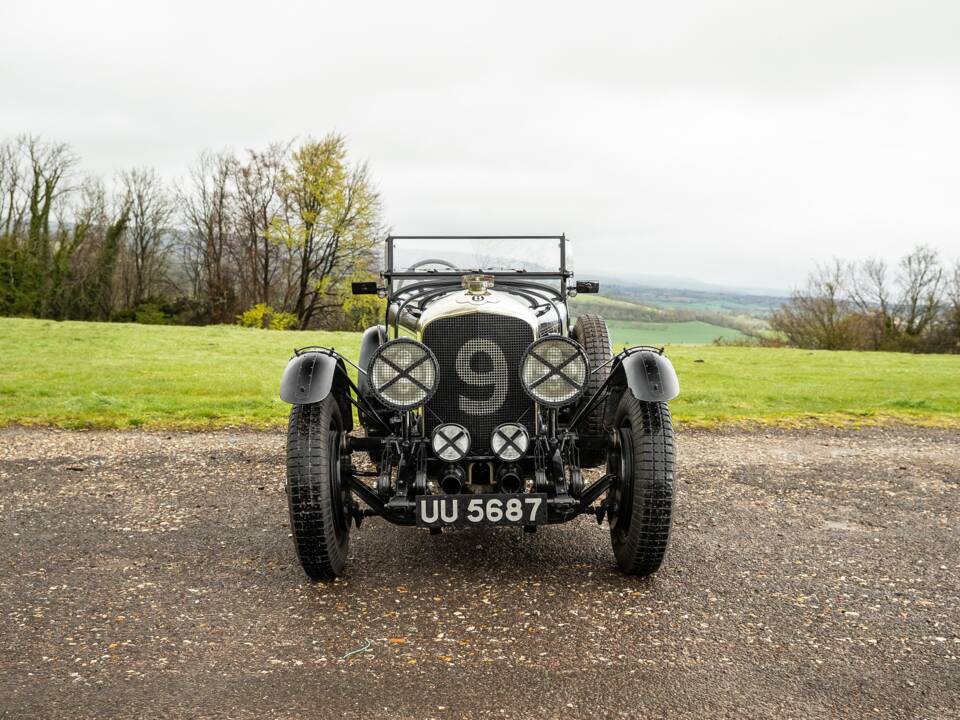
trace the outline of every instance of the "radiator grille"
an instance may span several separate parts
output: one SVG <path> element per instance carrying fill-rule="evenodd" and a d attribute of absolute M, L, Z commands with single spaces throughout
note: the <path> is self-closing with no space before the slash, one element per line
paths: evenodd
<path fill-rule="evenodd" d="M 533 329 L 524 320 L 498 315 L 475 313 L 436 320 L 425 328 L 422 341 L 436 354 L 440 369 L 438 390 L 428 404 L 425 418 L 427 433 L 442 422 L 456 422 L 468 428 L 472 439 L 471 454 L 490 454 L 490 434 L 500 423 L 520 421 L 532 431 L 533 421 L 532 401 L 522 388 L 519 378 L 519 368 L 522 354 L 533 340 Z"/>

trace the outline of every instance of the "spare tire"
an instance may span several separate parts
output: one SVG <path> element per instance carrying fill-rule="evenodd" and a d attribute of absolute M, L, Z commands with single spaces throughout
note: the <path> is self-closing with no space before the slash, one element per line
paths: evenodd
<path fill-rule="evenodd" d="M 595 314 L 586 314 L 579 316 L 573 330 L 573 337 L 584 349 L 589 360 L 591 371 L 584 395 L 585 401 L 591 397 L 609 376 L 612 357 L 612 350 L 607 326 L 602 316 Z M 598 439 L 593 440 L 585 439 L 580 444 L 580 461 L 581 467 L 591 468 L 603 465 L 606 461 L 606 443 Z M 600 403 L 580 424 L 579 432 L 583 435 L 599 436 L 605 434 L 604 421 L 604 404 Z"/>

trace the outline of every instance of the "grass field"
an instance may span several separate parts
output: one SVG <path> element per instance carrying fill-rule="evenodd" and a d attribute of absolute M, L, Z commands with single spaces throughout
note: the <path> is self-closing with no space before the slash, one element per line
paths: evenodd
<path fill-rule="evenodd" d="M 314 344 L 332 345 L 355 361 L 360 337 L 355 333 L 273 332 L 226 326 L 199 328 L 0 319 L 0 424 L 43 424 L 67 427 L 113 427 L 190 428 L 228 426 L 282 427 L 289 409 L 278 397 L 279 378 L 293 347 Z M 748 422 L 778 425 L 904 422 L 960 427 L 960 356 L 919 356 L 903 354 L 812 351 L 764 348 L 674 345 L 667 348 L 680 376 L 682 393 L 672 405 L 674 416 L 686 427 Z"/>
<path fill-rule="evenodd" d="M 608 324 L 612 342 L 617 345 L 646 345 L 659 346 L 671 344 L 708 344 L 718 338 L 729 339 L 738 339 L 747 337 L 743 333 L 737 330 L 700 321 L 676 322 L 663 323 L 621 320 L 609 320 Z"/>

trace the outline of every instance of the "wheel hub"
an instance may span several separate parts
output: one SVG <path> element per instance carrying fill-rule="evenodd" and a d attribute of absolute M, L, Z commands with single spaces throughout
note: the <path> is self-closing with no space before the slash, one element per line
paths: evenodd
<path fill-rule="evenodd" d="M 341 465 L 341 455 L 342 433 L 331 429 L 329 436 L 329 444 L 331 496 L 333 506 L 332 511 L 335 529 L 337 536 L 341 537 L 349 531 L 349 526 L 352 518 L 350 493 L 348 484 L 343 474 L 345 470 L 349 473 L 349 468 L 344 469 Z"/>
<path fill-rule="evenodd" d="M 632 500 L 632 492 L 633 470 L 632 466 L 633 452 L 631 431 L 628 426 L 615 431 L 614 440 L 614 448 L 609 452 L 608 472 L 617 476 L 616 480 L 612 483 L 606 499 L 606 510 L 610 529 L 624 533 L 628 530 L 630 514 L 629 509 Z"/>

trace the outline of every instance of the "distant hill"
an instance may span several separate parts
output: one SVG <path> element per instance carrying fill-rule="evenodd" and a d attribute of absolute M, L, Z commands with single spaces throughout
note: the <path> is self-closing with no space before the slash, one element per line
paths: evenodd
<path fill-rule="evenodd" d="M 610 296 L 601 284 L 601 295 L 579 295 L 570 302 L 572 316 L 596 312 L 605 318 L 612 329 L 618 328 L 617 336 L 624 337 L 630 326 L 636 331 L 635 335 L 644 338 L 643 342 L 657 343 L 648 339 L 662 333 L 664 342 L 709 342 L 717 338 L 733 339 L 747 335 L 761 335 L 770 329 L 763 314 L 748 314 L 743 306 L 735 307 L 729 312 L 721 312 L 696 303 L 671 305 L 648 304 Z M 686 340 L 676 340 L 682 336 Z"/>
<path fill-rule="evenodd" d="M 624 300 L 646 306 L 703 311 L 729 315 L 757 318 L 767 318 L 771 312 L 783 304 L 785 297 L 728 291 L 710 291 L 685 288 L 671 288 L 619 283 L 615 281 L 601 282 L 601 291 L 605 296 Z"/>
<path fill-rule="evenodd" d="M 599 280 L 612 286 L 639 287 L 654 289 L 674 289 L 696 291 L 710 294 L 735 295 L 740 296 L 749 295 L 784 298 L 790 295 L 789 291 L 779 288 L 766 288 L 750 286 L 742 286 L 718 284 L 682 276 L 646 274 L 625 274 L 604 272 L 594 273 L 586 270 L 577 272 L 586 279 L 588 274 L 593 279 Z"/>

